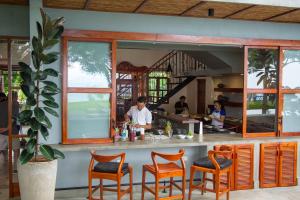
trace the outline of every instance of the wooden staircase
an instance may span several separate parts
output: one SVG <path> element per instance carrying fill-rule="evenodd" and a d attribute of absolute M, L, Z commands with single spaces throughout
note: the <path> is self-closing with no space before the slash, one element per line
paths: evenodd
<path fill-rule="evenodd" d="M 205 64 L 184 52 L 180 51 L 173 50 L 159 60 L 153 65 L 149 68 L 142 78 L 146 82 L 145 84 L 147 93 L 148 101 L 148 108 L 152 110 L 158 108 L 162 104 L 168 101 L 170 98 L 195 79 L 196 75 L 193 75 L 193 72 L 197 72 L 208 69 Z M 162 72 L 166 74 L 165 78 L 168 80 L 166 85 L 160 85 L 157 89 L 157 95 L 154 97 L 149 95 L 149 79 L 153 79 L 155 77 L 151 77 L 151 73 L 157 72 Z M 163 92 L 159 92 L 160 88 L 167 88 L 167 90 Z M 162 93 L 164 95 L 158 95 Z"/>

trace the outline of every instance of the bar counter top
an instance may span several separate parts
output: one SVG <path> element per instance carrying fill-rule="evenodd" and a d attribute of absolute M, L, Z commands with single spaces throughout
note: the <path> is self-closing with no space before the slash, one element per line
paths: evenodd
<path fill-rule="evenodd" d="M 114 143 L 104 144 L 73 144 L 67 145 L 57 144 L 51 145 L 51 146 L 60 150 L 64 152 L 87 151 L 94 150 L 116 150 L 139 149 L 168 148 L 191 147 L 216 145 L 225 144 L 237 144 L 256 143 L 283 142 L 300 141 L 300 136 L 288 137 L 275 137 L 253 138 L 242 138 L 242 134 L 205 134 L 199 137 L 196 133 L 193 139 L 178 139 L 173 137 L 169 139 L 155 140 L 143 140 L 145 141 L 138 140 L 134 142 L 124 141 L 126 142 L 119 141 Z"/>

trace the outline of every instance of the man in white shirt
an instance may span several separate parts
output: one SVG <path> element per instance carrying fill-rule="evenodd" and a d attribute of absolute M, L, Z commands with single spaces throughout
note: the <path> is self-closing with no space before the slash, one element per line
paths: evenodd
<path fill-rule="evenodd" d="M 152 119 L 152 115 L 150 111 L 145 107 L 146 99 L 146 97 L 142 96 L 137 99 L 137 105 L 131 107 L 129 111 L 126 113 L 124 117 L 126 122 L 129 122 L 131 117 L 134 127 L 139 129 L 142 128 L 147 129 L 151 129 L 152 125 L 151 126 Z"/>

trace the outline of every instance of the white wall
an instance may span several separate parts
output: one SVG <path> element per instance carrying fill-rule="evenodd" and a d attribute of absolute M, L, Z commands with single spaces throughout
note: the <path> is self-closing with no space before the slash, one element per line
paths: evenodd
<path fill-rule="evenodd" d="M 164 56 L 170 52 L 170 50 L 158 49 L 154 50 L 150 49 L 117 49 L 117 63 L 119 63 L 123 61 L 127 61 L 136 66 L 145 66 L 150 67 L 157 61 Z"/>

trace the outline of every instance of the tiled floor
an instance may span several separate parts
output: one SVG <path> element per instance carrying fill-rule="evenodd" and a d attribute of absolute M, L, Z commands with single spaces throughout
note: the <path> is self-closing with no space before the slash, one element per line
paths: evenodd
<path fill-rule="evenodd" d="M 230 200 L 296 200 L 300 199 L 300 187 L 298 186 L 296 187 L 279 188 L 265 189 L 249 190 L 241 191 L 235 191 L 230 193 Z M 8 183 L 7 162 L 0 153 L 0 200 L 8 200 Z M 57 191 L 55 200 L 85 200 L 87 196 L 87 189 L 79 189 L 77 190 L 65 190 Z M 194 191 L 192 198 L 194 200 L 198 199 L 205 200 L 214 200 L 216 196 L 212 193 L 207 193 L 202 196 L 199 191 Z M 140 190 L 141 190 L 140 186 L 134 186 L 134 199 L 136 200 L 141 199 L 141 194 Z M 110 200 L 116 200 L 116 193 L 105 192 L 105 199 Z M 152 194 L 147 193 L 145 200 L 150 200 L 154 199 Z M 122 199 L 126 200 L 129 199 L 129 196 L 124 196 Z M 222 196 L 221 199 L 226 199 L 226 196 Z M 162 192 L 161 195 L 165 195 Z M 15 200 L 19 200 L 17 197 Z"/>

